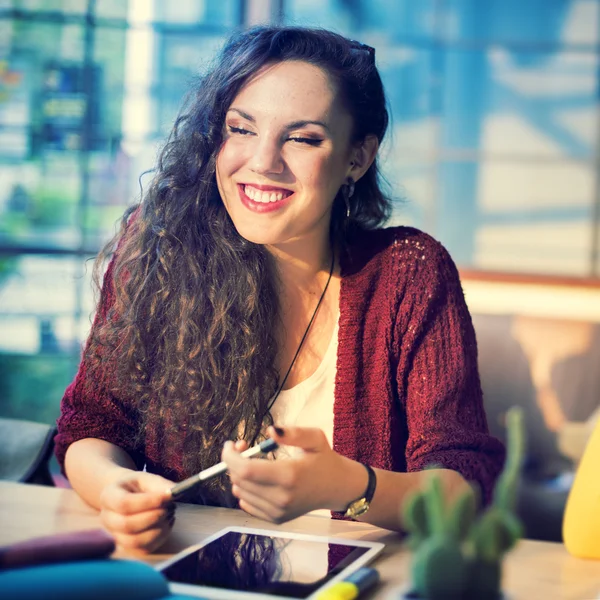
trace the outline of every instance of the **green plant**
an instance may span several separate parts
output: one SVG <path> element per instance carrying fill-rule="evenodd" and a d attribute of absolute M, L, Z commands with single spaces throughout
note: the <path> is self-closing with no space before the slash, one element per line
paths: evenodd
<path fill-rule="evenodd" d="M 466 599 L 495 600 L 501 597 L 501 569 L 503 556 L 515 545 L 522 533 L 522 527 L 515 513 L 516 496 L 524 450 L 524 431 L 522 410 L 513 407 L 507 414 L 508 441 L 505 465 L 495 487 L 492 504 L 478 516 L 477 511 L 477 501 L 474 491 L 470 488 L 462 494 L 449 506 L 445 503 L 440 478 L 432 473 L 425 489 L 410 495 L 403 507 L 404 525 L 409 534 L 406 542 L 413 551 L 412 574 L 414 591 L 419 597 L 429 600 L 462 600 Z"/>

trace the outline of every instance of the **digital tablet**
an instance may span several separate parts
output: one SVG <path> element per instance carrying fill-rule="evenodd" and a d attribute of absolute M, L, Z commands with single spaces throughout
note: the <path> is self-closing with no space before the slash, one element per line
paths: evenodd
<path fill-rule="evenodd" d="M 229 527 L 218 532 L 196 545 L 189 548 L 155 567 L 168 579 L 171 592 L 210 599 L 247 600 L 262 598 L 283 599 L 298 598 L 312 600 L 324 589 L 343 579 L 371 560 L 384 548 L 382 543 L 240 527 Z"/>

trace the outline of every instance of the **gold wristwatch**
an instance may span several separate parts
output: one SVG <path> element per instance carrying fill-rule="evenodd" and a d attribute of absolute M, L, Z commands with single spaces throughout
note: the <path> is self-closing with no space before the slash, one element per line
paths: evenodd
<path fill-rule="evenodd" d="M 376 486 L 376 476 L 374 471 L 370 466 L 363 464 L 368 473 L 368 484 L 365 492 L 363 496 L 355 500 L 348 505 L 344 514 L 345 517 L 355 518 L 366 513 L 370 509 L 370 504 L 374 495 Z"/>

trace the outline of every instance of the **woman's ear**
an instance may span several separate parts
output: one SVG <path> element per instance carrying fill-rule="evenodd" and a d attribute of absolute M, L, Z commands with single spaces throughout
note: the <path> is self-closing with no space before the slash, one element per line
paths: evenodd
<path fill-rule="evenodd" d="M 379 146 L 379 141 L 375 135 L 368 135 L 362 142 L 353 148 L 347 176 L 352 178 L 356 182 L 365 174 L 375 159 Z"/>

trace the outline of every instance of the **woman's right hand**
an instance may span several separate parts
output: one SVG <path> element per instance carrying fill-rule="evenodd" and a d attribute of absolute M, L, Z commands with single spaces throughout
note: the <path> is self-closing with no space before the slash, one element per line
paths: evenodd
<path fill-rule="evenodd" d="M 100 516 L 103 525 L 114 538 L 117 546 L 128 553 L 145 554 L 155 550 L 164 543 L 173 525 L 175 518 L 175 505 L 168 492 L 174 483 L 158 475 L 145 472 L 132 471 L 119 479 L 107 485 L 102 491 L 100 497 Z"/>

